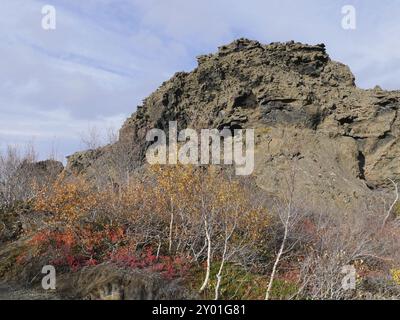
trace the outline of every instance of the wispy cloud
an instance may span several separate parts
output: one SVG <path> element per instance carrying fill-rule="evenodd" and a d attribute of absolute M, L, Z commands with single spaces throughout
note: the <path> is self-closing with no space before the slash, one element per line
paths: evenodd
<path fill-rule="evenodd" d="M 79 134 L 91 124 L 104 128 L 111 122 L 116 126 L 121 125 L 123 119 L 135 110 L 138 104 L 163 81 L 167 79 L 176 71 L 189 70 L 195 66 L 195 55 L 215 51 L 216 47 L 242 36 L 257 39 L 263 42 L 295 40 L 311 43 L 325 42 L 331 57 L 350 65 L 357 78 L 357 83 L 363 87 L 371 87 L 378 84 L 387 89 L 400 88 L 400 45 L 397 39 L 400 32 L 400 3 L 388 0 L 359 1 L 355 0 L 321 1 L 317 0 L 251 0 L 239 3 L 226 0 L 189 1 L 185 0 L 83 0 L 2 0 L 0 26 L 0 129 L 0 145 L 31 140 L 34 135 L 44 158 L 53 140 L 58 139 L 60 153 L 66 155 L 79 148 Z M 44 4 L 54 5 L 57 10 L 57 30 L 45 32 L 41 27 L 41 9 Z M 341 29 L 341 6 L 352 3 L 357 9 L 357 29 L 352 31 Z"/>

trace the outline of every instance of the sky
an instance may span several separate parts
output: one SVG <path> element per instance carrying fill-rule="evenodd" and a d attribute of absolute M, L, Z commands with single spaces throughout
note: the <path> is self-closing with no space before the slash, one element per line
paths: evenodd
<path fill-rule="evenodd" d="M 217 47 L 244 36 L 265 43 L 293 40 L 311 44 L 325 43 L 331 58 L 349 65 L 356 77 L 357 86 L 369 89 L 377 85 L 389 90 L 400 89 L 400 0 L 249 0 L 243 1 L 221 0 L 44 0 L 0 0 L 0 151 L 8 145 L 23 146 L 34 143 L 41 160 L 56 152 L 58 160 L 86 147 L 83 141 L 90 131 L 98 130 L 105 139 L 107 131 L 119 129 L 123 122 L 149 94 L 178 71 L 190 71 L 196 67 L 196 56 L 217 51 Z M 56 10 L 56 30 L 42 29 L 42 7 L 51 4 Z M 342 28 L 342 8 L 346 5 L 353 5 L 356 11 L 356 29 Z"/>

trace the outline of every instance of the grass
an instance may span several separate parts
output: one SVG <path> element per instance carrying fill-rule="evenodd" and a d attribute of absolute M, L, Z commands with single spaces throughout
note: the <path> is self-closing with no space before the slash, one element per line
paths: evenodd
<path fill-rule="evenodd" d="M 239 266 L 232 264 L 226 264 L 223 271 L 219 299 L 226 300 L 239 300 L 237 299 L 250 300 L 263 299 L 267 285 L 267 280 L 265 276 L 249 272 Z M 219 270 L 220 264 L 218 263 L 213 263 L 211 270 L 210 281 L 209 285 L 199 298 L 204 299 L 214 299 L 216 282 L 217 282 L 216 276 Z M 191 276 L 187 280 L 187 284 L 190 289 L 196 291 L 200 288 L 205 276 L 205 272 L 204 268 L 197 267 L 190 271 Z"/>

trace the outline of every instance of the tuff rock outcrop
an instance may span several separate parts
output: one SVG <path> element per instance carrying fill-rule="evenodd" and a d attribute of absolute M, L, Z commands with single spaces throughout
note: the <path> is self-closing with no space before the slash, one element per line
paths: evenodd
<path fill-rule="evenodd" d="M 255 128 L 257 137 L 254 175 L 259 186 L 272 195 L 283 187 L 284 177 L 295 165 L 297 169 L 296 185 L 301 195 L 310 201 L 341 208 L 356 207 L 358 202 L 370 197 L 375 191 L 388 185 L 388 179 L 400 179 L 399 143 L 400 121 L 398 115 L 400 104 L 400 91 L 385 91 L 377 87 L 368 91 L 356 87 L 354 76 L 346 65 L 331 60 L 323 44 L 309 45 L 293 42 L 264 44 L 246 39 L 239 39 L 228 45 L 220 47 L 217 53 L 198 57 L 198 67 L 190 73 L 179 72 L 146 99 L 133 115 L 127 120 L 120 131 L 119 141 L 114 145 L 69 156 L 67 172 L 86 173 L 92 166 L 109 164 L 110 153 L 117 149 L 124 150 L 130 162 L 138 166 L 143 162 L 147 145 L 145 137 L 148 130 L 154 128 L 168 129 L 168 121 L 177 121 L 179 129 L 188 128 L 222 128 L 228 126 L 238 128 Z"/>

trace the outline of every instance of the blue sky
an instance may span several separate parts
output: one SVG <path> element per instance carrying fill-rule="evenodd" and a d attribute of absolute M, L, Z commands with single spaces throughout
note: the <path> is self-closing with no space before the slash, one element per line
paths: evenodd
<path fill-rule="evenodd" d="M 135 111 L 137 104 L 177 71 L 189 71 L 195 67 L 197 55 L 216 51 L 217 47 L 240 37 L 247 37 L 264 43 L 293 40 L 313 44 L 324 42 L 331 58 L 349 65 L 356 77 L 358 87 L 369 88 L 378 85 L 386 89 L 400 89 L 400 2 L 396 0 L 249 0 L 245 1 L 211 0 L 194 1 L 184 0 L 0 0 L 0 149 L 9 144 L 23 145 L 33 140 L 43 159 L 55 148 L 60 158 L 84 148 L 81 142 L 81 134 L 94 126 L 103 132 L 112 127 L 118 129 L 126 117 Z M 44 31 L 41 26 L 42 15 L 41 10 L 45 4 L 53 5 L 57 11 L 57 29 L 52 31 Z M 354 5 L 357 15 L 357 29 L 345 30 L 341 27 L 342 5 Z"/>

